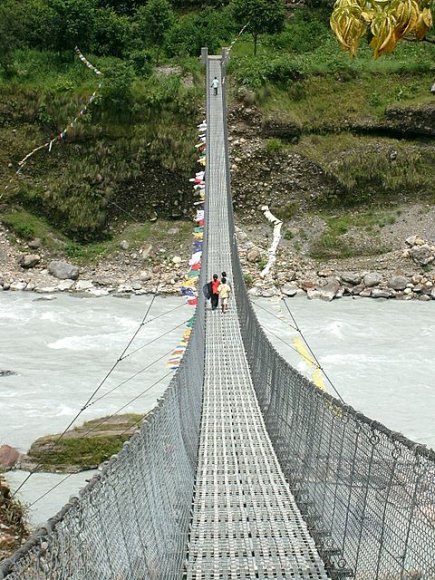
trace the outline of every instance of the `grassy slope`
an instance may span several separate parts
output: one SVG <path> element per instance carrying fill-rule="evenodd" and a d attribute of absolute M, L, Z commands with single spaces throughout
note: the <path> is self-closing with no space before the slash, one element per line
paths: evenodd
<path fill-rule="evenodd" d="M 357 243 L 353 246 L 344 236 L 350 228 L 362 229 L 375 238 L 378 223 L 394 219 L 394 209 L 389 210 L 387 205 L 416 200 L 434 204 L 433 184 L 435 180 L 435 145 L 431 139 L 398 139 L 391 136 L 363 134 L 360 127 L 369 127 L 385 121 L 387 107 L 422 108 L 433 105 L 434 99 L 430 92 L 435 68 L 435 46 L 425 43 L 401 42 L 393 54 L 374 60 L 370 50 L 364 41 L 355 60 L 340 50 L 335 39 L 316 15 L 304 16 L 300 13 L 291 20 L 282 35 L 262 38 L 257 61 L 251 59 L 252 44 L 247 39 L 235 45 L 231 70 L 234 79 L 233 98 L 242 100 L 247 106 L 254 105 L 262 112 L 263 122 L 291 128 L 289 134 L 299 135 L 285 139 L 271 138 L 264 141 L 265 150 L 272 156 L 284 157 L 289 153 L 297 153 L 319 165 L 334 185 L 326 195 L 316 199 L 316 206 L 320 205 L 322 218 L 326 219 L 326 230 L 312 247 L 312 256 L 319 259 L 334 256 L 349 257 L 361 251 Z M 289 202 L 290 215 L 282 217 L 291 223 L 297 202 Z M 379 244 L 372 244 L 373 253 L 380 253 L 389 249 Z M 360 209 L 354 214 L 348 210 L 355 207 Z M 313 205 L 312 211 L 316 213 L 320 210 Z M 312 43 L 307 41 L 311 32 Z"/>
<path fill-rule="evenodd" d="M 34 155 L 26 166 L 20 179 L 16 179 L 15 172 L 19 160 L 31 150 L 60 132 L 77 113 L 98 85 L 98 79 L 79 61 L 64 62 L 54 54 L 20 50 L 16 55 L 18 75 L 11 81 L 0 81 L 0 186 L 3 201 L 9 205 L 18 204 L 47 219 L 55 228 L 77 239 L 107 236 L 106 222 L 111 213 L 107 207 L 114 201 L 124 207 L 124 197 L 131 197 L 126 184 L 149 179 L 147 174 L 155 169 L 173 176 L 174 189 L 180 187 L 177 182 L 189 175 L 194 165 L 195 126 L 202 102 L 201 71 L 196 60 L 184 61 L 184 74 L 193 80 L 192 86 L 185 86 L 181 77 L 162 77 L 154 75 L 147 79 L 137 77 L 133 85 L 133 105 L 122 112 L 112 112 L 100 102 L 90 110 L 79 124 L 69 132 L 67 139 L 54 145 L 50 154 L 45 148 Z M 117 59 L 97 58 L 93 61 L 104 71 L 109 69 Z M 144 216 L 150 215 L 151 204 L 144 211 Z M 17 227 L 23 229 L 27 221 Z"/>
<path fill-rule="evenodd" d="M 194 166 L 194 126 L 202 105 L 202 71 L 197 58 L 181 61 L 183 73 L 192 75 L 194 85 L 188 89 L 179 79 L 137 78 L 133 87 L 134 105 L 126 115 L 112 115 L 97 106 L 70 135 L 67 141 L 55 146 L 49 155 L 45 150 L 36 154 L 23 173 L 24 177 L 18 182 L 13 178 L 17 163 L 29 150 L 45 141 L 50 134 L 61 130 L 97 86 L 97 78 L 77 60 L 63 61 L 51 53 L 21 51 L 16 54 L 17 77 L 10 82 L 0 81 L 0 189 L 8 210 L 5 220 L 21 237 L 40 237 L 47 240 L 60 239 L 54 244 L 72 255 L 92 256 L 110 251 L 116 240 L 106 222 L 114 218 L 113 200 L 127 209 L 133 188 L 149 181 L 150 163 L 156 163 L 172 175 L 175 189 L 177 176 L 186 176 Z M 348 132 L 349 126 L 382 119 L 388 105 L 420 106 L 434 101 L 428 90 L 433 80 L 435 47 L 421 43 L 401 43 L 393 54 L 374 61 L 370 50 L 363 44 L 357 58 L 352 60 L 342 51 L 328 29 L 324 13 L 296 12 L 280 35 L 261 37 L 258 59 L 252 59 L 252 41 L 246 35 L 234 46 L 230 68 L 234 95 L 259 107 L 265 117 L 296 125 L 302 133 L 299 143 L 293 144 L 274 139 L 265 145 L 277 155 L 297 151 L 319 165 L 336 180 L 341 194 L 332 191 L 323 204 L 339 206 L 371 202 L 379 197 L 428 193 L 434 180 L 433 150 L 420 142 L 406 143 L 385 137 L 355 136 Z M 96 237 L 103 239 L 83 251 L 72 239 Z M 90 57 L 103 72 L 110 69 L 117 59 Z M 18 204 L 40 216 L 37 223 L 24 211 L 11 215 L 10 206 Z M 386 154 L 393 149 L 399 152 L 399 162 L 390 164 Z M 139 220 L 148 218 L 152 206 L 138 216 Z M 149 229 L 145 226 L 138 237 L 147 239 Z"/>

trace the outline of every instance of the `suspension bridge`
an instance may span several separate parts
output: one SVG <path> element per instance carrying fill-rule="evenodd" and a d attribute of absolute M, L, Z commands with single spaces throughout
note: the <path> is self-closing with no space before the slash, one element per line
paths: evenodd
<path fill-rule="evenodd" d="M 164 395 L 141 428 L 92 481 L 9 559 L 0 563 L 0 579 L 144 580 L 149 579 L 227 580 L 260 578 L 394 580 L 435 579 L 435 452 L 413 442 L 366 417 L 321 390 L 286 363 L 269 342 L 255 316 L 245 289 L 235 238 L 230 186 L 225 90 L 214 96 L 210 90 L 211 79 L 217 77 L 224 90 L 226 56 L 210 56 L 202 49 L 206 68 L 207 106 L 205 227 L 200 287 L 216 272 L 227 271 L 235 294 L 227 314 L 211 310 L 200 295 L 192 336 L 181 364 Z"/>

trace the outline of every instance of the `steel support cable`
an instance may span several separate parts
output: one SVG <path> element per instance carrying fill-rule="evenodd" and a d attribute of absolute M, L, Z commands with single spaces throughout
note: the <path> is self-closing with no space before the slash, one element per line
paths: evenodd
<path fill-rule="evenodd" d="M 296 329 L 300 334 L 306 345 L 308 349 L 312 355 L 319 368 L 325 376 L 327 380 L 339 397 L 341 401 L 344 405 L 347 405 L 343 398 L 337 390 L 329 377 L 323 368 L 320 364 L 316 356 L 312 350 L 305 337 L 299 327 L 294 316 L 289 307 L 286 301 L 284 299 L 284 303 L 295 325 Z M 435 529 L 435 522 L 432 521 L 426 513 L 422 510 L 421 506 L 417 505 L 417 509 L 420 513 L 427 521 L 429 527 Z M 402 489 L 405 494 L 412 500 L 412 496 L 406 489 L 401 481 L 397 477 L 393 475 L 397 483 Z M 377 457 L 384 463 L 386 463 L 385 459 L 378 451 Z"/>
<path fill-rule="evenodd" d="M 328 382 L 339 398 L 343 404 L 346 404 L 343 398 L 329 377 L 324 369 L 321 365 L 298 325 L 293 315 L 291 314 L 293 320 L 296 325 L 289 324 L 290 327 L 299 333 L 310 353 L 313 358 L 311 359 L 306 355 L 298 351 L 298 350 L 288 343 L 278 335 L 271 331 L 269 331 L 271 334 L 297 353 L 308 362 L 312 364 L 314 360 L 315 365 L 314 366 L 320 370 L 321 370 Z M 263 307 L 257 303 L 254 304 L 276 318 L 282 322 L 285 322 L 271 311 Z"/>
<path fill-rule="evenodd" d="M 94 431 L 99 427 L 103 425 L 127 407 L 152 389 L 169 376 L 173 371 L 171 370 L 161 377 L 138 395 L 131 399 L 125 404 L 112 414 L 106 417 L 100 422 L 82 434 L 83 437 Z M 27 505 L 28 510 L 32 507 L 73 475 L 76 475 L 73 473 L 69 473 L 64 478 L 38 497 L 38 498 L 31 503 Z M 145 417 L 141 417 L 138 421 L 134 422 L 134 424 L 118 435 L 120 436 L 144 420 Z M 13 493 L 15 494 L 21 489 L 22 485 Z"/>
<path fill-rule="evenodd" d="M 93 405 L 104 398 L 111 394 L 116 390 L 140 374 L 147 370 L 152 366 L 164 358 L 170 355 L 173 349 L 166 352 L 158 358 L 148 365 L 135 373 L 99 397 L 95 399 L 89 404 L 87 408 L 91 407 Z"/>
<path fill-rule="evenodd" d="M 318 360 L 297 323 L 295 318 L 286 301 L 284 299 L 284 303 L 295 326 L 289 325 L 296 330 L 300 334 L 319 369 L 320 369 L 331 386 L 337 394 L 342 403 L 347 406 L 347 404 L 344 400 L 321 365 Z M 435 529 L 435 524 L 419 505 L 415 506 L 419 512 L 427 522 L 430 528 Z M 397 476 L 394 476 L 396 482 L 407 496 L 412 499 L 411 495 Z M 386 463 L 385 459 L 378 451 L 377 457 L 384 463 Z M 272 333 L 277 338 L 289 346 L 285 341 L 278 336 Z M 271 314 L 275 316 L 272 312 L 268 311 Z"/>
<path fill-rule="evenodd" d="M 294 324 L 295 328 L 300 335 L 307 347 L 314 360 L 318 367 L 322 372 L 330 385 L 333 389 L 343 404 L 346 404 L 343 398 L 340 393 L 337 389 L 320 363 L 317 357 L 311 347 L 297 323 L 294 316 L 289 307 L 285 299 L 284 298 L 284 303 Z"/>
<path fill-rule="evenodd" d="M 140 350 L 159 340 L 163 337 L 173 332 L 179 328 L 187 323 L 190 319 L 190 317 L 179 324 L 167 331 L 161 334 L 155 338 L 132 351 L 121 357 L 120 361 L 122 361 L 126 359 L 134 354 Z"/>
<path fill-rule="evenodd" d="M 140 330 L 144 325 L 147 317 L 155 300 L 160 282 L 160 275 L 156 286 L 156 290 L 143 317 L 141 322 L 121 354 L 112 366 L 103 379 L 94 390 L 86 402 L 79 411 L 69 423 L 68 425 L 54 442 L 54 446 L 58 444 L 78 418 L 81 415 L 109 377 L 122 359 L 122 358 L 136 337 Z M 41 465 L 39 462 L 30 472 L 12 495 L 13 498 L 23 487 L 34 473 L 36 473 Z"/>

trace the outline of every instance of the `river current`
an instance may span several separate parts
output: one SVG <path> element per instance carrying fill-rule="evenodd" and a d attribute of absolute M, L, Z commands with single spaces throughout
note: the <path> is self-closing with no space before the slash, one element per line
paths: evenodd
<path fill-rule="evenodd" d="M 193 310 L 182 298 L 139 296 L 128 299 L 111 296 L 95 298 L 58 294 L 51 299 L 33 293 L 11 293 L 0 294 L 0 371 L 11 371 L 0 376 L 0 444 L 9 444 L 24 452 L 38 436 L 63 431 L 97 388 L 95 402 L 81 414 L 76 424 L 92 418 L 102 417 L 118 412 L 146 412 L 152 408 L 173 376 L 167 365 L 171 350 L 178 344 Z M 435 305 L 431 302 L 411 302 L 358 299 L 342 299 L 327 303 L 298 297 L 287 302 L 293 316 L 334 387 L 325 380 L 326 389 L 335 396 L 338 392 L 347 403 L 372 418 L 416 441 L 435 448 Z M 298 333 L 289 325 L 294 323 L 284 303 L 260 298 L 256 303 L 256 312 L 274 345 L 290 363 L 311 378 L 313 370 L 300 353 Z M 88 472 L 70 477 L 44 498 L 36 503 L 29 512 L 34 526 L 52 516 L 92 475 Z M 24 502 L 31 503 L 65 476 L 51 474 L 34 474 L 19 493 Z M 26 477 L 26 473 L 17 471 L 8 473 L 8 480 L 14 489 Z M 119 363 L 115 364 L 146 315 L 145 323 Z M 103 381 L 114 364 L 116 369 Z"/>

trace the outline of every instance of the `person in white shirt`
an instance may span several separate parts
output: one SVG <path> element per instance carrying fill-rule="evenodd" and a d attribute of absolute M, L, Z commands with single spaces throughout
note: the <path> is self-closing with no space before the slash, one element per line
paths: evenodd
<path fill-rule="evenodd" d="M 218 77 L 214 77 L 213 82 L 212 80 L 211 88 L 213 88 L 214 95 L 216 96 L 218 93 L 219 82 L 217 78 Z"/>

